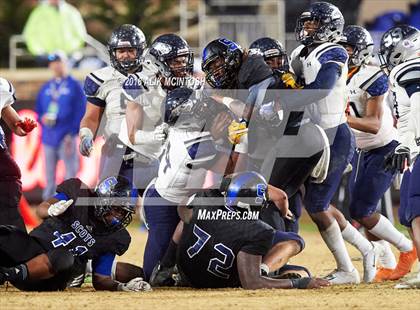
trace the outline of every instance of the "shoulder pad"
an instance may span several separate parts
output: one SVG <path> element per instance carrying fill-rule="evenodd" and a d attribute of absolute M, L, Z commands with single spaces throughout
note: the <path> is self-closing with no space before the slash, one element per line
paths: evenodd
<path fill-rule="evenodd" d="M 130 74 L 123 84 L 123 89 L 127 95 L 133 99 L 138 98 L 141 94 L 145 92 L 146 88 L 143 83 L 143 82 L 139 76 L 134 74 Z"/>
<path fill-rule="evenodd" d="M 367 72 L 369 73 L 365 75 L 366 79 L 363 80 L 359 86 L 361 89 L 366 91 L 375 81 L 383 76 L 385 76 L 386 78 L 386 80 L 388 80 L 384 72 L 382 70 L 375 68 L 377 70 L 372 70 L 366 69 L 372 72 Z"/>
<path fill-rule="evenodd" d="M 84 91 L 87 97 L 93 97 L 97 94 L 98 90 L 100 87 L 106 80 L 105 75 L 106 77 L 106 74 L 108 79 L 112 73 L 112 69 L 111 71 L 109 66 L 104 68 L 100 69 L 93 72 L 89 73 L 85 80 L 84 87 Z"/>
<path fill-rule="evenodd" d="M 345 64 L 348 59 L 348 54 L 346 50 L 341 46 L 336 44 L 331 44 L 321 49 L 317 52 L 315 56 L 321 64 L 323 64 L 329 62 L 335 62 Z"/>
<path fill-rule="evenodd" d="M 399 85 L 404 86 L 404 85 L 418 81 L 420 81 L 420 61 L 416 63 L 413 63 L 403 68 L 398 72 L 396 74 L 396 81 Z"/>

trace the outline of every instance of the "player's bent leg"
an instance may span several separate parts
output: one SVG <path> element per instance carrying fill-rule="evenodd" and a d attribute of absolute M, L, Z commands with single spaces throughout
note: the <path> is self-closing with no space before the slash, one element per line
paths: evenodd
<path fill-rule="evenodd" d="M 272 247 L 264 257 L 262 261 L 263 269 L 267 274 L 284 266 L 290 258 L 296 255 L 302 251 L 305 245 L 304 240 L 300 236 L 295 233 L 291 232 L 276 231 L 273 239 L 273 243 Z"/>

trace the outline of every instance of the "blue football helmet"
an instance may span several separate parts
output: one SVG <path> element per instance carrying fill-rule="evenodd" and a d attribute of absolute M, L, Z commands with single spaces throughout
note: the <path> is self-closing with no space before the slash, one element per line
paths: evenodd
<path fill-rule="evenodd" d="M 95 216 L 105 227 L 104 233 L 111 233 L 119 230 L 127 226 L 132 220 L 132 216 L 135 212 L 135 207 L 138 196 L 137 190 L 132 185 L 130 181 L 125 177 L 120 175 L 118 176 L 111 176 L 104 179 L 99 183 L 95 189 L 97 197 L 95 198 L 94 211 Z"/>
<path fill-rule="evenodd" d="M 259 54 L 263 56 L 265 61 L 268 62 L 274 58 L 279 58 L 278 66 L 274 68 L 270 65 L 274 69 L 281 71 L 288 72 L 289 70 L 289 64 L 288 57 L 286 51 L 283 46 L 279 41 L 269 37 L 265 37 L 258 39 L 251 43 L 249 47 L 249 54 Z"/>
<path fill-rule="evenodd" d="M 344 25 L 345 23 L 344 18 L 340 10 L 335 6 L 327 2 L 315 2 L 310 6 L 309 10 L 305 11 L 298 17 L 295 31 L 296 39 L 301 43 L 306 46 L 313 44 L 329 42 L 338 42 L 343 32 Z M 315 29 L 308 31 L 304 25 L 308 22 L 314 22 Z"/>
<path fill-rule="evenodd" d="M 206 76 L 206 80 L 211 87 L 219 89 L 230 89 L 235 87 L 237 80 L 237 74 L 242 63 L 243 50 L 239 44 L 225 38 L 221 38 L 214 40 L 207 44 L 203 51 L 202 62 L 202 69 Z M 211 68 L 217 61 L 221 63 L 216 67 Z"/>
<path fill-rule="evenodd" d="M 259 210 L 262 208 L 267 206 L 269 201 L 268 192 L 268 185 L 264 177 L 259 173 L 252 171 L 247 171 L 225 176 L 221 185 L 221 191 L 225 199 L 225 205 L 230 211 L 255 210 Z"/>
<path fill-rule="evenodd" d="M 192 75 L 193 71 L 193 67 L 194 61 L 193 53 L 190 47 L 186 41 L 181 37 L 175 34 L 165 34 L 156 38 L 152 43 L 148 52 L 149 53 L 154 56 L 157 61 L 156 65 L 163 76 L 168 78 L 173 77 L 183 77 L 186 75 Z M 170 62 L 179 57 L 185 57 L 185 66 L 178 68 L 173 68 Z"/>
<path fill-rule="evenodd" d="M 344 30 L 342 38 L 340 39 L 340 43 L 344 46 L 350 46 L 353 48 L 353 52 L 349 58 L 349 65 L 358 67 L 368 62 L 372 55 L 373 54 L 374 44 L 373 40 L 369 32 L 364 28 L 360 26 L 354 25 L 348 25 Z"/>

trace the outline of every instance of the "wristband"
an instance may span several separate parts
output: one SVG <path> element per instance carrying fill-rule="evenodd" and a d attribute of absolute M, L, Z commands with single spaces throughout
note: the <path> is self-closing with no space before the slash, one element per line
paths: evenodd
<path fill-rule="evenodd" d="M 292 288 L 302 289 L 306 289 L 308 286 L 311 280 L 311 278 L 309 277 L 303 277 L 305 278 L 295 279 L 290 279 L 292 286 Z"/>
<path fill-rule="evenodd" d="M 222 102 L 223 104 L 231 110 L 231 106 L 230 108 L 231 103 L 235 100 L 233 98 L 229 97 L 223 97 Z"/>
<path fill-rule="evenodd" d="M 93 134 L 91 130 L 89 128 L 85 127 L 81 128 L 80 127 L 79 134 L 80 139 L 82 139 L 85 137 L 88 137 L 93 138 Z"/>

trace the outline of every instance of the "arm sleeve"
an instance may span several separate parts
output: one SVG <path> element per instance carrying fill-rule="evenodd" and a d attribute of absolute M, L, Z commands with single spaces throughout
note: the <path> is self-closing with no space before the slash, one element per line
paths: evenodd
<path fill-rule="evenodd" d="M 97 258 L 94 258 L 92 262 L 92 270 L 94 274 L 99 274 L 105 276 L 111 276 L 112 270 L 112 266 L 115 258 L 115 254 L 113 253 L 107 253 L 102 255 Z"/>

